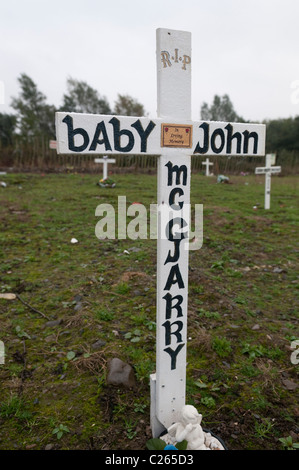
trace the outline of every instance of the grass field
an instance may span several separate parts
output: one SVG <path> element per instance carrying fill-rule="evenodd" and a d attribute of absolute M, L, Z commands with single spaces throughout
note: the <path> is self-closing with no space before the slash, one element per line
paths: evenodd
<path fill-rule="evenodd" d="M 150 404 L 149 375 L 155 371 L 155 330 L 156 240 L 99 240 L 95 235 L 95 208 L 102 203 L 110 203 L 117 208 L 117 196 L 126 195 L 127 203 L 140 202 L 147 207 L 156 201 L 156 175 L 135 174 L 115 175 L 116 187 L 112 189 L 99 188 L 96 175 L 76 174 L 11 174 L 1 177 L 8 185 L 0 188 L 1 251 L 0 292 L 17 294 L 16 300 L 0 299 L 0 339 L 5 345 L 5 364 L 0 365 L 0 449 L 145 449 L 145 443 L 151 437 L 149 418 Z M 216 184 L 216 178 L 192 174 L 191 203 L 204 206 L 204 244 L 200 250 L 190 251 L 187 372 L 187 403 L 194 405 L 203 416 L 203 426 L 210 429 L 223 439 L 229 449 L 292 449 L 298 440 L 298 396 L 297 379 L 298 367 L 291 358 L 293 341 L 298 340 L 298 221 L 298 177 L 272 177 L 271 210 L 264 211 L 264 176 L 232 176 L 228 185 Z M 137 389 L 116 388 L 106 383 L 107 362 L 114 357 L 118 357 L 133 366 L 137 383 Z M 93 347 L 97 340 L 103 340 L 99 349 Z M 79 243 L 70 243 L 73 236 Z"/>

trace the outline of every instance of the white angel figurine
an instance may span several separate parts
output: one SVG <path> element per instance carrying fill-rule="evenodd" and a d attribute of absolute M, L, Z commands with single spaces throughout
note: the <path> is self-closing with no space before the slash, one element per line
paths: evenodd
<path fill-rule="evenodd" d="M 181 421 L 175 423 L 168 428 L 168 433 L 171 438 L 174 442 L 180 442 L 184 440 L 188 441 L 187 450 L 210 450 L 205 444 L 205 435 L 203 430 L 200 424 L 202 419 L 202 415 L 198 413 L 195 407 L 191 405 L 185 405 L 181 411 Z"/>

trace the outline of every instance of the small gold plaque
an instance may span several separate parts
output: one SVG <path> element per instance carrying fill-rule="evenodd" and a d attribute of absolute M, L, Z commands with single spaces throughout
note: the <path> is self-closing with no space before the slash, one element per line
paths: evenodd
<path fill-rule="evenodd" d="M 161 147 L 192 148 L 192 125 L 170 124 L 161 124 Z"/>

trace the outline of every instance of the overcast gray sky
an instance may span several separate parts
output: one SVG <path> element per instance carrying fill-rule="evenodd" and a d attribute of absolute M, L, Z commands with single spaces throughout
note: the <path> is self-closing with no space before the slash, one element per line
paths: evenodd
<path fill-rule="evenodd" d="M 0 0 L 0 82 L 5 91 L 4 104 L 0 102 L 0 112 L 14 112 L 10 107 L 11 97 L 19 95 L 18 78 L 22 72 L 30 76 L 46 96 L 49 104 L 61 105 L 63 95 L 66 91 L 66 81 L 68 77 L 85 81 L 108 99 L 112 108 L 118 93 L 130 95 L 142 103 L 150 116 L 156 117 L 156 29 L 161 27 L 192 32 L 192 119 L 200 119 L 200 107 L 204 101 L 211 103 L 215 94 L 228 94 L 238 114 L 251 121 L 299 116 L 299 0 L 82 0 Z"/>

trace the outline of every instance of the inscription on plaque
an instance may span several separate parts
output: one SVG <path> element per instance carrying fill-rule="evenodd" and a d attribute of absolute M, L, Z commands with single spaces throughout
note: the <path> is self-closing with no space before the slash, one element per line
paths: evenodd
<path fill-rule="evenodd" d="M 188 148 L 192 148 L 192 125 L 165 124 L 161 124 L 161 147 L 167 147 Z"/>

